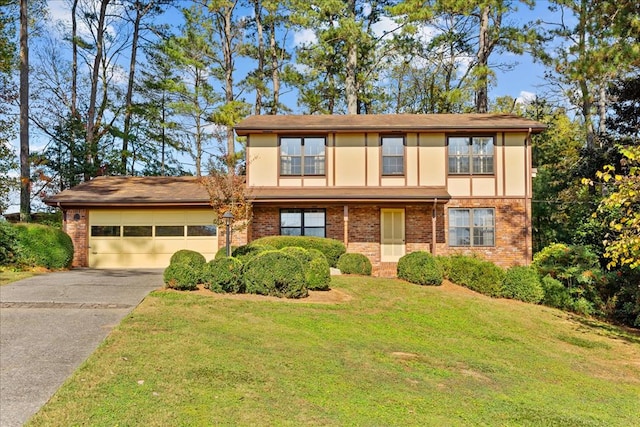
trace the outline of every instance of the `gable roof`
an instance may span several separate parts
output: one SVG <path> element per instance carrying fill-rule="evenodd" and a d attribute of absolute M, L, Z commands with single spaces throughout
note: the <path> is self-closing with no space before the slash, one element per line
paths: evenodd
<path fill-rule="evenodd" d="M 156 176 L 144 177 L 118 176 L 104 176 L 95 178 L 90 181 L 82 183 L 48 198 L 44 202 L 48 205 L 66 208 L 78 206 L 87 207 L 97 207 L 176 206 L 210 206 L 208 193 L 206 189 L 200 182 L 200 178 L 191 176 L 179 177 Z"/>
<path fill-rule="evenodd" d="M 505 114 L 389 114 L 387 115 L 256 115 L 248 117 L 235 126 L 236 133 L 240 136 L 257 133 L 279 132 L 283 133 L 302 132 L 306 131 L 311 132 L 414 132 L 418 131 L 427 132 L 460 131 L 515 131 L 539 133 L 546 129 L 546 125 L 536 121 L 513 115 Z"/>

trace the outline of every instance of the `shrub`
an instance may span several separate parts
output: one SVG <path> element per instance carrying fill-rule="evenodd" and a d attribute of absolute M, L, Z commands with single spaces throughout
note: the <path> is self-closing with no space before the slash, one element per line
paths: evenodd
<path fill-rule="evenodd" d="M 528 267 L 516 266 L 508 269 L 502 283 L 502 296 L 509 298 L 531 303 L 538 303 L 543 299 L 545 294 L 538 275 L 536 271 Z"/>
<path fill-rule="evenodd" d="M 16 253 L 18 241 L 17 235 L 17 231 L 13 225 L 3 220 L 0 220 L 0 265 L 8 265 L 14 263 L 16 260 Z"/>
<path fill-rule="evenodd" d="M 494 297 L 502 296 L 502 281 L 504 277 L 504 270 L 492 263 L 478 258 L 460 255 L 456 255 L 451 258 L 451 265 L 450 280 L 457 284 L 467 287 L 477 292 Z"/>
<path fill-rule="evenodd" d="M 214 292 L 225 293 L 242 293 L 244 290 L 244 285 L 242 279 L 242 271 L 243 265 L 241 261 L 232 257 L 225 257 L 223 258 L 217 258 L 209 262 L 204 266 L 202 276 L 203 282 L 207 288 Z"/>
<path fill-rule="evenodd" d="M 306 297 L 308 293 L 305 283 L 303 268 L 299 260 L 293 256 L 280 251 L 265 251 L 248 261 L 243 270 L 243 276 L 246 292 L 251 293 L 276 296 L 280 297 L 295 298 Z"/>
<path fill-rule="evenodd" d="M 197 289 L 197 285 L 200 281 L 201 271 L 201 267 L 196 266 L 186 263 L 172 263 L 164 270 L 163 277 L 166 287 L 181 290 L 193 290 Z"/>
<path fill-rule="evenodd" d="M 69 268 L 72 262 L 74 253 L 73 243 L 70 237 L 60 229 L 44 225 L 34 224 L 16 224 L 17 238 L 17 243 L 16 247 L 17 253 L 16 260 L 18 263 L 30 266 L 38 266 L 53 269 Z"/>
<path fill-rule="evenodd" d="M 326 257 L 328 262 L 331 267 L 336 267 L 339 257 L 346 252 L 346 248 L 341 241 L 333 239 L 309 236 L 268 236 L 253 241 L 252 244 L 269 245 L 277 249 L 293 246 L 296 247 L 301 247 L 305 249 L 316 249 L 322 252 Z"/>
<path fill-rule="evenodd" d="M 308 250 L 301 247 L 285 247 L 279 250 L 283 252 L 293 256 L 300 261 L 304 268 L 306 269 L 307 265 L 311 260 L 312 258 Z"/>
<path fill-rule="evenodd" d="M 571 296 L 567 288 L 563 284 L 563 283 L 554 278 L 550 275 L 546 275 L 542 280 L 541 283 L 544 293 L 542 303 L 548 306 L 561 309 L 570 309 L 572 300 Z"/>
<path fill-rule="evenodd" d="M 244 264 L 257 255 L 262 252 L 269 250 L 275 250 L 276 248 L 270 245 L 256 244 L 252 242 L 252 243 L 245 245 L 239 247 L 233 250 L 232 256 L 240 260 Z"/>
<path fill-rule="evenodd" d="M 372 266 L 370 260 L 365 255 L 357 253 L 346 253 L 341 255 L 339 259 L 337 264 L 337 268 L 344 274 L 348 274 L 371 275 L 372 271 Z"/>
<path fill-rule="evenodd" d="M 443 278 L 450 279 L 452 261 L 450 257 L 440 255 L 435 257 L 436 262 L 442 273 L 443 277 Z"/>
<path fill-rule="evenodd" d="M 226 252 L 226 246 L 222 246 L 224 247 L 219 248 L 215 255 L 214 259 L 224 258 L 227 257 Z M 230 247 L 232 255 L 233 257 L 233 251 L 238 247 L 234 246 L 232 246 Z"/>
<path fill-rule="evenodd" d="M 416 251 L 403 256 L 400 259 L 397 266 L 397 273 L 398 277 L 412 283 L 423 285 L 442 285 L 443 277 L 442 271 L 435 259 L 431 254 L 423 251 Z"/>
<path fill-rule="evenodd" d="M 322 291 L 329 290 L 329 286 L 331 279 L 330 267 L 324 254 L 318 250 L 314 249 L 307 250 L 312 258 L 308 265 L 305 274 L 306 287 L 311 290 L 320 290 Z"/>
<path fill-rule="evenodd" d="M 195 251 L 183 249 L 174 253 L 170 259 L 170 264 L 187 264 L 196 267 L 200 267 L 206 263 L 205 257 L 201 254 Z"/>

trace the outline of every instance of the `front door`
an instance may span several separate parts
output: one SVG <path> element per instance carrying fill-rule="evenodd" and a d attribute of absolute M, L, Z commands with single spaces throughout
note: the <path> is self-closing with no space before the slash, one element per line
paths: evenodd
<path fill-rule="evenodd" d="M 381 209 L 381 262 L 397 262 L 405 253 L 405 209 Z"/>

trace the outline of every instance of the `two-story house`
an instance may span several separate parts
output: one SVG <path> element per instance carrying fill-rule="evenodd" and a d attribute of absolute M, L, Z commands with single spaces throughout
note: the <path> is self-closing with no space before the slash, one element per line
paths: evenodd
<path fill-rule="evenodd" d="M 544 124 L 512 115 L 472 114 L 436 114 L 432 115 L 364 115 L 252 116 L 235 126 L 237 136 L 246 137 L 246 181 L 253 208 L 252 222 L 246 230 L 233 236 L 237 245 L 267 235 L 305 235 L 329 237 L 343 241 L 350 252 L 360 252 L 370 257 L 376 274 L 394 274 L 397 260 L 404 254 L 416 250 L 426 250 L 435 254 L 474 253 L 504 266 L 529 263 L 531 256 L 531 135 L 544 131 Z M 225 243 L 213 226 L 207 193 L 195 178 L 147 177 L 112 177 L 97 179 L 61 193 L 46 202 L 63 209 L 65 230 L 71 235 L 76 247 L 75 265 L 99 267 L 164 267 L 175 250 L 185 248 L 200 250 L 209 258 Z"/>

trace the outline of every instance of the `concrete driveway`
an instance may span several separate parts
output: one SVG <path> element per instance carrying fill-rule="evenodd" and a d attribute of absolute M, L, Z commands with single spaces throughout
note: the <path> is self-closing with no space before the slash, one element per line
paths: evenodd
<path fill-rule="evenodd" d="M 97 347 L 115 326 L 142 301 L 149 292 L 162 286 L 162 270 L 101 270 L 79 269 L 66 272 L 58 272 L 37 276 L 0 287 L 0 427 L 21 426 L 44 405 L 65 380 Z"/>

